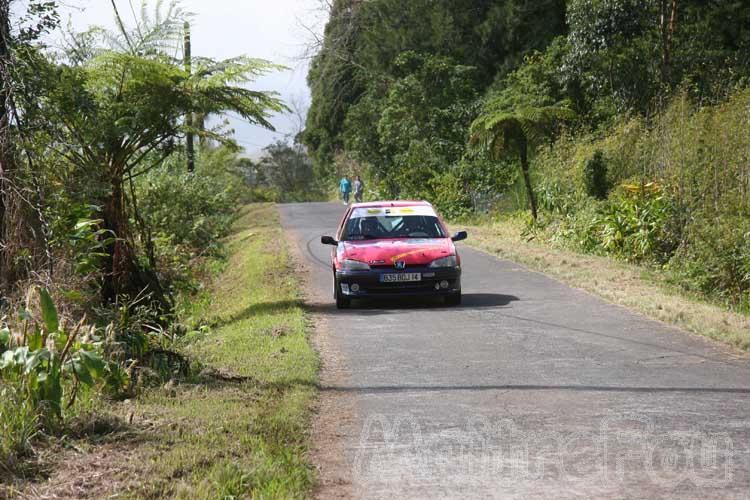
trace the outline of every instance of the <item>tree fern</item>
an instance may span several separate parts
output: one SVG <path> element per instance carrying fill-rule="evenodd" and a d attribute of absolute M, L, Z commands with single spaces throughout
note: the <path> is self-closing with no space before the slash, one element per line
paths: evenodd
<path fill-rule="evenodd" d="M 510 110 L 502 106 L 499 99 L 488 101 L 483 113 L 471 124 L 469 143 L 472 147 L 486 151 L 496 160 L 511 152 L 515 152 L 519 157 L 521 168 L 533 218 L 537 219 L 537 211 L 536 202 L 530 179 L 528 163 L 528 147 L 537 145 L 552 132 L 555 126 L 561 122 L 574 119 L 575 115 L 566 104 L 562 104 L 554 106 L 517 108 Z"/>
<path fill-rule="evenodd" d="M 108 251 L 113 257 L 106 272 L 113 277 L 105 293 L 109 299 L 138 290 L 159 288 L 157 284 L 143 282 L 143 273 L 138 268 L 130 226 L 135 204 L 125 191 L 132 179 L 158 166 L 164 158 L 176 149 L 179 140 L 186 132 L 232 145 L 234 141 L 219 129 L 204 130 L 185 123 L 184 116 L 189 113 L 206 115 L 233 112 L 249 122 L 271 129 L 270 114 L 286 110 L 276 93 L 251 90 L 246 86 L 257 78 L 280 67 L 263 60 L 241 56 L 221 61 L 204 58 L 195 58 L 192 72 L 186 71 L 179 56 L 185 15 L 177 2 L 157 1 L 152 15 L 143 5 L 135 28 L 130 29 L 120 22 L 115 32 L 96 29 L 68 38 L 69 53 L 65 65 L 48 65 L 48 81 L 54 87 L 44 109 L 56 123 L 62 123 L 61 139 L 50 147 L 108 188 L 100 200 L 106 228 L 119 236 Z"/>

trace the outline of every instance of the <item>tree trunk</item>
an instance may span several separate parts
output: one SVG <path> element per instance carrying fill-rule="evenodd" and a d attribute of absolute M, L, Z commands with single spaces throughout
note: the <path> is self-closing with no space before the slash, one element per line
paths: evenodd
<path fill-rule="evenodd" d="M 170 298 L 164 291 L 154 270 L 150 269 L 139 264 L 128 210 L 123 176 L 113 175 L 110 181 L 111 191 L 103 204 L 103 212 L 104 228 L 115 234 L 116 238 L 107 250 L 108 255 L 105 265 L 105 282 L 102 288 L 102 297 L 105 302 L 113 303 L 121 297 L 133 298 L 144 293 L 150 295 L 150 303 L 164 313 L 172 311 L 174 306 Z M 112 171 L 119 171 L 116 167 Z"/>
<path fill-rule="evenodd" d="M 192 112 L 188 112 L 185 117 L 185 123 L 188 130 L 186 133 L 186 145 L 187 167 L 188 172 L 194 172 L 195 166 L 195 158 L 194 137 L 191 130 L 194 125 L 194 116 Z M 191 35 L 189 22 L 185 22 L 184 27 L 184 61 L 185 71 L 189 76 L 192 72 Z"/>
<path fill-rule="evenodd" d="M 531 182 L 529 170 L 527 143 L 526 138 L 519 138 L 519 153 L 522 172 L 532 216 L 536 222 L 538 216 L 536 199 L 534 193 Z"/>
<path fill-rule="evenodd" d="M 128 218 L 125 205 L 123 182 L 119 175 L 110 180 L 111 191 L 103 206 L 104 227 L 116 235 L 116 240 L 110 245 L 105 270 L 106 279 L 102 289 L 103 297 L 107 302 L 113 302 L 121 295 L 131 295 L 141 284 L 135 279 L 138 275 L 135 257 L 131 244 L 131 237 Z"/>
<path fill-rule="evenodd" d="M 11 77 L 11 67 L 14 63 L 12 52 L 12 42 L 10 29 L 9 10 L 10 0 L 0 0 L 0 294 L 12 292 L 13 286 L 20 280 L 27 278 L 32 268 L 40 270 L 37 260 L 43 252 L 49 266 L 52 262 L 48 255 L 43 210 L 42 192 L 33 181 L 33 166 L 27 154 L 28 163 L 24 164 L 19 156 L 24 147 L 18 140 L 22 136 L 20 119 L 14 104 L 14 83 Z M 19 193 L 24 191 L 28 194 L 35 192 L 38 197 L 38 205 L 33 205 Z"/>
<path fill-rule="evenodd" d="M 0 244 L 2 249 L 0 257 L 0 290 L 6 291 L 12 279 L 10 275 L 10 260 L 5 243 L 7 242 L 6 234 L 8 213 L 8 201 L 10 194 L 9 176 L 12 171 L 12 164 L 13 154 L 11 150 L 12 144 L 10 137 L 10 108 L 11 86 L 9 71 L 10 57 L 10 51 L 9 0 L 0 0 Z"/>
<path fill-rule="evenodd" d="M 673 38 L 675 27 L 678 4 L 678 0 L 661 0 L 660 5 L 660 27 L 662 42 L 662 50 L 661 73 L 662 85 L 665 90 L 671 85 L 671 59 Z"/>

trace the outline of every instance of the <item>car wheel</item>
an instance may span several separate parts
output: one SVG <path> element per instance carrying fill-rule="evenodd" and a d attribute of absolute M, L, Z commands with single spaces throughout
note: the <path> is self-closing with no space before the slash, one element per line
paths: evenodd
<path fill-rule="evenodd" d="M 344 309 L 350 307 L 350 299 L 342 294 L 340 288 L 338 281 L 334 277 L 334 295 L 337 309 Z"/>
<path fill-rule="evenodd" d="M 446 305 L 451 306 L 457 306 L 461 304 L 462 300 L 462 295 L 460 291 L 445 297 L 445 301 Z"/>

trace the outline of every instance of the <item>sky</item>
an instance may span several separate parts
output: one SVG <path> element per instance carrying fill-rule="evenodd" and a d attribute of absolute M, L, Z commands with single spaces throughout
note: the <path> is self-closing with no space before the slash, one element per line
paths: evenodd
<path fill-rule="evenodd" d="M 180 3 L 184 10 L 195 15 L 191 23 L 192 50 L 194 55 L 219 59 L 224 59 L 240 55 L 263 59 L 286 66 L 290 69 L 262 77 L 252 87 L 259 90 L 276 91 L 287 104 L 293 101 L 309 104 L 310 97 L 306 81 L 308 61 L 304 56 L 306 46 L 312 37 L 304 25 L 322 33 L 325 17 L 319 8 L 320 0 L 182 0 Z M 237 141 L 250 156 L 255 156 L 264 147 L 294 130 L 296 126 L 292 115 L 276 115 L 271 121 L 277 130 L 276 134 L 259 126 L 249 124 L 238 117 L 228 116 Z M 115 28 L 111 0 L 62 0 L 61 15 L 64 26 L 69 20 L 76 31 L 85 29 L 92 25 Z M 125 25 L 134 26 L 131 3 L 138 13 L 142 0 L 115 0 Z M 152 7 L 156 0 L 148 0 Z"/>

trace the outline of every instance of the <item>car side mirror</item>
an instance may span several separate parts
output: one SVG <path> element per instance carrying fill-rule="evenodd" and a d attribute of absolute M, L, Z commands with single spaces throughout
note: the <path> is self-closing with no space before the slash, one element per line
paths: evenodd
<path fill-rule="evenodd" d="M 336 246 L 339 244 L 338 243 L 333 237 L 329 236 L 322 236 L 321 239 L 321 243 L 325 245 L 331 245 Z"/>
<path fill-rule="evenodd" d="M 455 242 L 467 239 L 468 236 L 466 231 L 459 231 L 454 234 L 451 239 Z"/>

